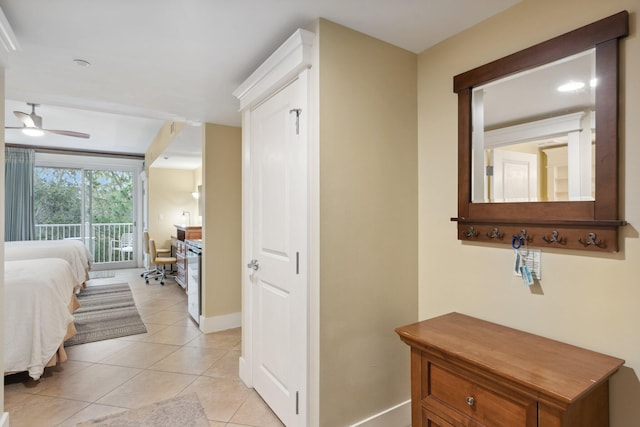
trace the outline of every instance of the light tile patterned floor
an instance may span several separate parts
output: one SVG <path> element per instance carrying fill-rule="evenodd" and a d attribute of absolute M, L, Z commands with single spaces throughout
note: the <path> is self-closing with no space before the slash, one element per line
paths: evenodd
<path fill-rule="evenodd" d="M 11 427 L 71 427 L 82 421 L 161 401 L 182 394 L 196 391 L 212 427 L 279 427 L 284 426 L 255 392 L 243 385 L 238 376 L 238 360 L 240 353 L 240 328 L 211 334 L 202 334 L 188 316 L 186 296 L 183 290 L 170 280 L 163 286 L 152 280 L 148 286 L 140 276 L 140 269 L 117 270 L 115 278 L 94 279 L 92 283 L 115 283 L 127 281 L 131 286 L 136 304 L 149 332 L 144 334 L 68 347 L 69 362 L 47 369 L 40 381 L 33 381 L 23 374 L 5 377 L 5 411 L 9 411 Z"/>

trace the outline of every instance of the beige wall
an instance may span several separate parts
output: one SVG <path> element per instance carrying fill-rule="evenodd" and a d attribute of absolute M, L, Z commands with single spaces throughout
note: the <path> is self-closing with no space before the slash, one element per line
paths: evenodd
<path fill-rule="evenodd" d="M 409 350 L 394 333 L 394 328 L 417 320 L 417 192 L 417 56 L 411 53 L 322 19 L 319 25 L 320 189 L 320 425 L 328 427 L 344 426 L 367 418 L 409 398 Z"/>
<path fill-rule="evenodd" d="M 167 148 L 172 141 L 187 124 L 179 122 L 165 122 L 150 145 L 145 154 L 145 172 L 147 173 L 148 213 L 147 227 L 151 238 L 156 240 L 157 248 L 170 248 L 170 237 L 176 235 L 175 224 L 182 224 L 184 221 L 181 215 L 182 211 L 189 211 L 191 215 L 191 224 L 200 224 L 197 214 L 197 203 L 193 198 L 191 193 L 195 187 L 195 177 L 193 171 L 189 170 L 170 169 L 151 167 L 153 163 Z"/>
<path fill-rule="evenodd" d="M 211 124 L 206 124 L 203 152 L 202 180 L 204 193 L 203 237 L 205 246 L 203 256 L 203 316 L 212 317 L 241 312 L 241 218 L 241 128 Z"/>
<path fill-rule="evenodd" d="M 637 372 L 640 367 L 640 299 L 638 224 L 640 220 L 640 169 L 635 166 L 640 156 L 640 121 L 636 120 L 640 113 L 640 43 L 637 36 L 639 2 L 635 0 L 602 1 L 596 0 L 526 0 L 507 11 L 422 53 L 418 60 L 419 207 L 420 232 L 419 249 L 420 284 L 419 313 L 422 319 L 453 311 L 457 311 L 626 359 L 625 367 L 613 377 L 611 384 L 611 427 L 635 427 L 640 419 L 640 385 Z M 452 90 L 452 76 L 495 59 L 615 13 L 625 9 L 631 12 L 631 35 L 622 43 L 621 126 L 621 217 L 631 223 L 622 230 L 619 254 L 603 254 L 546 250 L 542 254 L 542 284 L 535 293 L 512 274 L 513 252 L 507 246 L 460 243 L 456 238 L 456 224 L 448 220 L 457 215 L 457 99 Z"/>
<path fill-rule="evenodd" d="M 149 171 L 148 180 L 148 230 L 151 238 L 156 240 L 157 247 L 170 248 L 170 237 L 176 235 L 175 225 L 184 223 L 182 216 L 182 211 L 189 211 L 191 215 L 191 223 L 195 224 L 197 217 L 197 203 L 192 194 L 194 186 L 194 174 L 192 170 L 156 168 L 152 167 Z"/>
<path fill-rule="evenodd" d="M 182 122 L 165 122 L 145 153 L 145 169 L 148 171 L 153 162 L 165 151 L 176 136 L 185 128 L 187 124 Z"/>

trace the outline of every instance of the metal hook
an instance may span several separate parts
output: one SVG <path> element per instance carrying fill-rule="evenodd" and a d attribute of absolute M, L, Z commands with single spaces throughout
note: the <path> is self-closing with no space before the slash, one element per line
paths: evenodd
<path fill-rule="evenodd" d="M 549 244 L 553 243 L 564 244 L 566 243 L 566 239 L 564 237 L 560 237 L 559 233 L 556 229 L 551 232 L 551 237 L 549 238 L 545 236 L 542 237 L 543 240 Z"/>
<path fill-rule="evenodd" d="M 470 226 L 467 232 L 463 232 L 463 235 L 467 238 L 473 238 L 478 236 L 478 233 L 473 226 Z"/>
<path fill-rule="evenodd" d="M 578 240 L 582 245 L 586 247 L 590 245 L 597 246 L 595 247 L 602 248 L 606 248 L 606 243 L 605 243 L 601 240 L 596 241 L 597 235 L 596 233 L 588 233 L 588 237 L 587 235 L 588 240 L 585 242 L 581 236 Z"/>
<path fill-rule="evenodd" d="M 522 240 L 524 244 L 524 242 L 529 242 L 531 241 L 531 237 L 527 235 L 527 233 L 526 229 L 522 229 L 519 235 L 514 235 L 512 236 L 513 238 Z"/>
<path fill-rule="evenodd" d="M 503 238 L 504 234 L 501 234 L 498 227 L 494 227 L 491 233 L 486 233 L 486 236 L 492 239 L 495 238 L 499 239 L 501 240 Z"/>
<path fill-rule="evenodd" d="M 512 238 L 512 247 L 515 249 L 519 249 L 523 244 L 528 243 L 531 241 L 531 237 L 527 235 L 526 229 L 522 229 L 519 235 L 513 235 Z"/>

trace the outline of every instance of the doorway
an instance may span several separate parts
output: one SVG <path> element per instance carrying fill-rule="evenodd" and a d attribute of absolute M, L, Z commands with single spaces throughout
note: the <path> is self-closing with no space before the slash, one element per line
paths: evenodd
<path fill-rule="evenodd" d="M 538 200 L 538 157 L 536 154 L 499 149 L 493 149 L 493 172 L 491 199 L 494 202 L 530 202 Z"/>
<path fill-rule="evenodd" d="M 36 166 L 34 170 L 34 209 L 36 240 L 80 240 L 86 245 L 93 257 L 92 269 L 97 270 L 137 267 L 140 258 L 137 228 L 137 213 L 136 204 L 139 185 L 136 181 L 136 170 L 129 165 L 107 165 L 93 164 L 89 166 L 77 166 L 79 160 L 87 164 L 86 158 L 77 156 L 36 156 Z"/>

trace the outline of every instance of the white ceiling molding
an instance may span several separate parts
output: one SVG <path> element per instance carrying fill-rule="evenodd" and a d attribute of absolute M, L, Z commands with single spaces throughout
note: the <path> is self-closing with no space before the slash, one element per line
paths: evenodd
<path fill-rule="evenodd" d="M 485 148 L 494 148 L 518 143 L 546 139 L 565 135 L 574 131 L 578 131 L 582 128 L 581 121 L 586 112 L 579 112 L 561 116 L 529 122 L 527 123 L 506 127 L 485 132 Z M 591 123 L 592 129 L 595 125 L 595 119 L 591 118 Z"/>
<path fill-rule="evenodd" d="M 2 9 L 0 9 L 0 65 L 6 68 L 8 65 L 8 54 L 19 49 L 19 45 L 16 37 L 11 26 L 8 21 Z"/>
<path fill-rule="evenodd" d="M 311 49 L 315 37 L 315 33 L 302 29 L 298 29 L 259 67 L 233 92 L 234 96 L 240 100 L 240 111 L 261 101 L 263 97 L 272 92 L 273 89 L 283 86 L 287 81 L 292 79 L 296 76 L 305 68 L 311 67 L 312 61 Z"/>

